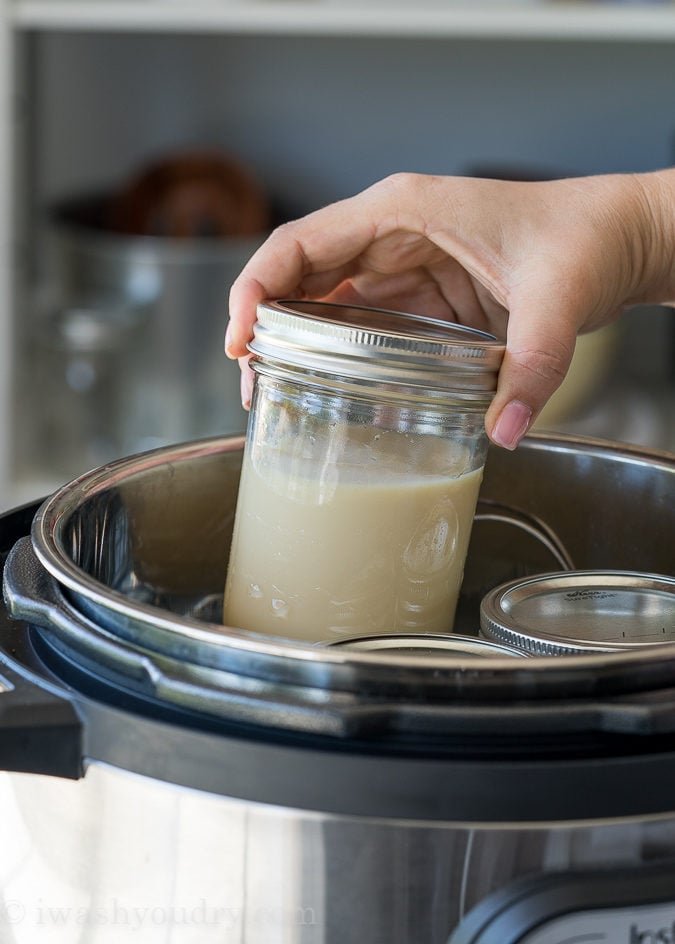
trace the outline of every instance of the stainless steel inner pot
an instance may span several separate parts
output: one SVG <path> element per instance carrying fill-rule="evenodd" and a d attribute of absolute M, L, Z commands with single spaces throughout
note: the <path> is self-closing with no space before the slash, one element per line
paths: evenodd
<path fill-rule="evenodd" d="M 384 655 L 346 647 L 310 646 L 218 625 L 243 447 L 242 438 L 222 438 L 162 449 L 111 464 L 69 483 L 44 503 L 33 520 L 32 541 L 16 549 L 16 555 L 36 556 L 53 579 L 48 603 L 22 582 L 20 566 L 6 592 L 15 611 L 51 626 L 50 644 L 71 651 L 153 697 L 221 716 L 249 710 L 251 695 L 257 693 L 258 722 L 304 729 L 308 709 L 315 728 L 339 734 L 352 729 L 369 698 L 397 699 L 396 715 L 402 712 L 412 690 L 439 708 L 470 698 L 495 702 L 526 693 L 528 698 L 567 698 L 661 686 L 675 669 L 675 647 L 666 645 L 636 654 L 521 660 L 489 658 L 467 671 L 468 658 L 442 655 L 424 660 L 402 653 Z M 480 599 L 490 588 L 514 576 L 558 569 L 561 552 L 577 567 L 634 568 L 663 572 L 669 567 L 674 519 L 672 458 L 590 442 L 532 436 L 514 455 L 495 450 L 490 454 L 480 498 L 482 513 L 475 525 L 455 632 L 478 636 Z M 278 715 L 278 687 L 283 685 L 289 712 Z M 506 502 L 514 509 L 510 516 L 492 514 Z M 521 528 L 523 521 L 541 522 L 539 528 Z M 421 712 L 414 722 L 425 728 Z"/>

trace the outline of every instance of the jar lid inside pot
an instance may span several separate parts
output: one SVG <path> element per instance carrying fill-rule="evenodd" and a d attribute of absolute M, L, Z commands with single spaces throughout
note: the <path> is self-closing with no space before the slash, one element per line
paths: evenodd
<path fill-rule="evenodd" d="M 491 397 L 496 389 L 498 372 L 504 354 L 504 344 L 491 334 L 445 321 L 413 314 L 366 307 L 302 300 L 267 301 L 258 306 L 254 337 L 249 346 L 257 359 L 283 366 L 365 382 L 421 387 L 425 389 L 468 399 Z"/>
<path fill-rule="evenodd" d="M 555 573 L 511 581 L 492 590 L 483 599 L 481 605 L 481 633 L 488 639 L 517 647 L 531 654 L 554 655 L 623 651 L 675 641 L 675 578 L 638 572 L 589 570 Z"/>
<path fill-rule="evenodd" d="M 340 640 L 328 645 L 363 652 L 400 656 L 417 656 L 430 658 L 467 656 L 471 658 L 522 657 L 528 655 L 524 651 L 499 643 L 464 635 L 454 634 L 383 634 L 370 636 L 352 637 Z"/>

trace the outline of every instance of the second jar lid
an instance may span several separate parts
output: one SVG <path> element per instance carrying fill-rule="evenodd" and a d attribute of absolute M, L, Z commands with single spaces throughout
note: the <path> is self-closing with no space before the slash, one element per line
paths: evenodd
<path fill-rule="evenodd" d="M 504 343 L 489 333 L 433 318 L 381 309 L 313 301 L 286 299 L 259 304 L 250 350 L 259 358 L 283 365 L 364 382 L 398 384 L 468 399 L 491 397 L 496 389 L 498 373 L 504 353 Z"/>
<path fill-rule="evenodd" d="M 488 639 L 515 646 L 532 654 L 553 655 L 623 651 L 646 646 L 675 642 L 675 578 L 638 572 L 589 570 L 556 573 L 515 580 L 495 588 L 484 597 L 481 606 L 481 634 Z"/>

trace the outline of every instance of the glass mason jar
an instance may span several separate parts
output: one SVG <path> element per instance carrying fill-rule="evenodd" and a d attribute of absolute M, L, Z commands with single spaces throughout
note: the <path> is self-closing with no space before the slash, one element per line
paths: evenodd
<path fill-rule="evenodd" d="M 337 642 L 340 638 L 386 633 L 446 633 L 451 631 L 488 443 L 483 419 L 494 392 L 504 347 L 494 336 L 443 321 L 382 310 L 309 301 L 286 300 L 260 304 L 251 349 L 255 379 L 225 592 L 223 622 L 232 627 L 309 642 Z"/>

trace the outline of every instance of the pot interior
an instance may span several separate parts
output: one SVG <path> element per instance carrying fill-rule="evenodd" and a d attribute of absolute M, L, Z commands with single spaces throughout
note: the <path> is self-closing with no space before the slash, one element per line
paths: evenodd
<path fill-rule="evenodd" d="M 471 635 L 478 633 L 478 608 L 482 597 L 490 588 L 515 577 L 564 569 L 614 569 L 669 574 L 672 567 L 672 535 L 675 529 L 675 464 L 671 457 L 589 441 L 531 436 L 513 453 L 492 448 L 487 463 L 466 568 L 455 632 Z M 75 568 L 106 588 L 172 612 L 217 622 L 233 526 L 243 449 L 242 437 L 229 437 L 163 449 L 128 459 L 89 474 L 64 488 L 42 507 L 33 529 L 34 541 L 51 547 L 51 559 Z"/>

